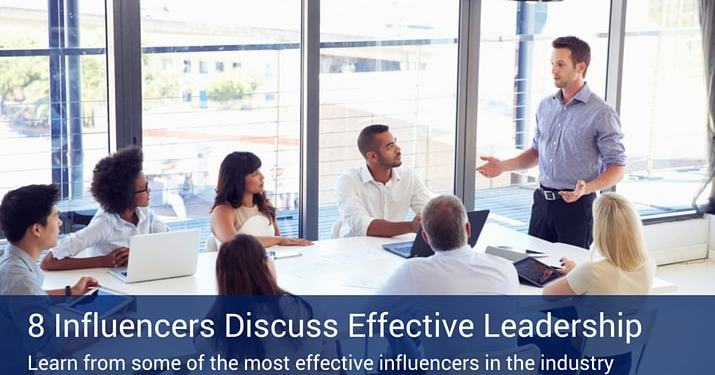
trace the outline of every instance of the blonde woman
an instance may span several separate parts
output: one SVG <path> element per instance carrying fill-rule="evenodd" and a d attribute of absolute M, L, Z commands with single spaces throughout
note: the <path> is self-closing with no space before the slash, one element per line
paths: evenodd
<path fill-rule="evenodd" d="M 575 262 L 566 258 L 561 258 L 562 272 L 566 276 L 547 285 L 543 291 L 544 295 L 640 295 L 649 294 L 655 274 L 655 263 L 648 255 L 645 248 L 640 218 L 631 204 L 625 197 L 616 193 L 605 193 L 596 199 L 593 205 L 594 233 L 594 247 L 604 259 L 585 263 L 577 266 Z"/>

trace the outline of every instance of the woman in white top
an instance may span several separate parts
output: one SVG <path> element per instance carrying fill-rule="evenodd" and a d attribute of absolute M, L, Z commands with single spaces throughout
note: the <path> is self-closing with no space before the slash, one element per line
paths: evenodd
<path fill-rule="evenodd" d="M 644 244 L 641 221 L 635 210 L 626 198 L 616 193 L 605 193 L 595 200 L 593 206 L 594 228 L 593 226 L 594 246 L 604 259 L 585 263 L 577 266 L 574 261 L 564 258 L 560 259 L 563 266 L 561 272 L 567 276 L 546 285 L 542 293 L 549 295 L 644 295 L 649 293 L 654 279 L 656 264 L 648 255 Z"/>
<path fill-rule="evenodd" d="M 225 157 L 220 167 L 215 200 L 211 212 L 211 229 L 218 246 L 232 239 L 237 233 L 249 234 L 256 237 L 265 248 L 276 245 L 293 245 L 304 246 L 312 244 L 310 241 L 294 238 L 281 237 L 279 229 L 276 223 L 276 210 L 269 201 L 264 190 L 264 177 L 260 171 L 261 161 L 257 156 L 249 152 L 233 152 Z"/>
<path fill-rule="evenodd" d="M 149 208 L 150 191 L 147 179 L 142 171 L 143 157 L 141 148 L 130 146 L 100 160 L 94 168 L 90 191 L 101 207 L 86 227 L 67 236 L 43 258 L 40 267 L 45 270 L 58 270 L 103 267 L 124 267 L 128 261 L 129 239 L 135 235 L 169 231 L 167 226 L 158 219 Z M 85 250 L 89 250 L 89 257 L 75 257 Z"/>

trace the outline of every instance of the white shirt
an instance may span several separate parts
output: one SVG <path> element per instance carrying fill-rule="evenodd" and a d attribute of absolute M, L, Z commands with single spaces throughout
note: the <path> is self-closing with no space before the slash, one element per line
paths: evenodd
<path fill-rule="evenodd" d="M 619 268 L 608 260 L 604 259 L 597 261 L 580 264 L 567 274 L 566 278 L 569 285 L 574 292 L 579 295 L 587 294 L 594 295 L 645 295 L 649 294 L 653 281 L 655 275 L 656 265 L 654 260 L 648 259 L 644 265 L 633 271 L 625 271 Z"/>
<path fill-rule="evenodd" d="M 268 237 L 275 236 L 275 229 L 272 221 L 270 218 L 260 211 L 258 205 L 254 205 L 253 207 L 247 207 L 243 206 L 233 209 L 237 219 L 235 227 L 237 233 L 247 234 L 259 237 Z"/>
<path fill-rule="evenodd" d="M 236 219 L 234 227 L 238 234 L 247 234 L 256 237 L 271 237 L 275 236 L 275 228 L 271 219 L 269 219 L 266 215 L 259 211 L 258 206 L 254 205 L 253 207 L 247 207 L 241 206 L 238 208 L 233 209 Z M 215 250 L 207 244 L 207 251 L 218 251 L 222 245 L 221 241 L 219 241 L 212 228 L 211 231 L 211 237 L 212 237 L 216 247 Z M 209 241 L 213 240 L 210 237 Z"/>
<path fill-rule="evenodd" d="M 432 257 L 407 259 L 390 277 L 377 294 L 385 295 L 519 295 L 519 282 L 516 270 L 512 263 L 506 260 L 489 254 L 477 253 L 468 244 L 456 249 L 445 251 L 436 250 Z M 433 358 L 447 357 L 454 358 L 465 352 L 482 352 L 516 347 L 517 339 L 504 337 L 476 342 L 469 339 L 452 338 L 430 339 L 423 343 L 423 351 Z M 405 300 L 394 297 L 385 299 L 376 299 L 372 306 L 378 311 L 387 311 L 396 316 L 419 317 L 439 311 L 443 308 L 439 300 L 428 298 L 410 298 Z M 514 299 L 515 304 L 499 306 L 499 313 L 503 316 L 516 316 L 518 305 Z M 402 346 L 411 346 L 409 342 L 399 340 Z M 456 352 L 454 348 L 461 348 L 465 350 Z"/>
<path fill-rule="evenodd" d="M 513 264 L 504 259 L 488 254 L 482 254 L 475 252 L 468 244 L 456 249 L 447 251 L 436 250 L 434 256 L 423 258 L 415 258 L 407 259 L 390 277 L 377 294 L 383 295 L 519 295 L 519 282 L 517 273 Z"/>
<path fill-rule="evenodd" d="M 339 237 L 365 236 L 369 225 L 375 218 L 394 222 L 405 221 L 409 208 L 416 214 L 420 212 L 432 195 L 413 169 L 403 166 L 392 169 L 391 178 L 385 184 L 375 181 L 366 164 L 349 169 L 338 178 L 336 187 L 337 203 L 340 219 L 340 228 Z"/>
<path fill-rule="evenodd" d="M 137 226 L 122 219 L 118 214 L 106 212 L 100 208 L 86 227 L 65 237 L 58 246 L 51 250 L 56 259 L 62 259 L 75 256 L 86 249 L 90 249 L 90 256 L 100 256 L 108 254 L 113 250 L 120 247 L 128 247 L 130 238 L 135 235 L 164 232 L 168 231 L 168 227 L 156 217 L 148 207 L 137 207 L 136 211 L 138 218 Z"/>

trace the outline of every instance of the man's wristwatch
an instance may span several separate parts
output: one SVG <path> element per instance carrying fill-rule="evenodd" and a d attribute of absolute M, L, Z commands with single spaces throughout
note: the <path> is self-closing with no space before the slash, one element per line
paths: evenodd
<path fill-rule="evenodd" d="M 71 297 L 72 295 L 71 287 L 68 285 L 66 286 L 65 287 L 65 296 L 67 297 Z"/>

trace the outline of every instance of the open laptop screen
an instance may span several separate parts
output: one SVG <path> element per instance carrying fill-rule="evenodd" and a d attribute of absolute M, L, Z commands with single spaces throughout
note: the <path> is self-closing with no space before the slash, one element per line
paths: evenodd
<path fill-rule="evenodd" d="M 403 257 L 428 257 L 434 254 L 434 252 L 422 237 L 422 228 L 420 227 L 412 244 L 410 252 L 408 253 L 404 250 L 405 246 L 405 242 L 384 244 L 383 248 L 388 251 L 392 252 Z M 489 210 L 482 210 L 476 211 L 467 212 L 468 219 L 471 227 L 471 234 L 468 243 L 470 247 L 474 247 L 483 229 L 489 214 Z"/>

